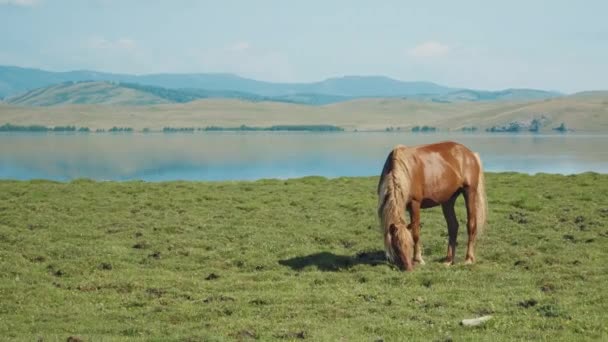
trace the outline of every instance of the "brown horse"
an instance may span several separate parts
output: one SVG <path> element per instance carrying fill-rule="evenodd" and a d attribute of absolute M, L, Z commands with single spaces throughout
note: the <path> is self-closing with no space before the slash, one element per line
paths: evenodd
<path fill-rule="evenodd" d="M 414 262 L 424 264 L 421 253 L 420 237 L 420 209 L 441 205 L 448 228 L 449 238 L 446 261 L 447 265 L 454 263 L 457 234 L 459 226 L 454 209 L 455 200 L 462 193 L 466 201 L 468 241 L 465 263 L 471 263 L 475 261 L 474 247 L 477 231 L 483 229 L 486 219 L 487 208 L 482 165 L 478 154 L 471 151 L 463 145 L 453 142 L 439 142 L 441 143 L 408 147 L 401 145 L 396 146 L 387 157 L 378 186 L 379 205 L 378 209 L 387 257 L 394 262 L 400 262 L 405 270 L 412 271 Z M 410 223 L 405 223 L 404 210 L 409 211 Z"/>

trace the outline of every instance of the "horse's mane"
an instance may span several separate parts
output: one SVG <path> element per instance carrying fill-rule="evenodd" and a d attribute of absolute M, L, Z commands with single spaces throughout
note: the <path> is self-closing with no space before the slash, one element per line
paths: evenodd
<path fill-rule="evenodd" d="M 409 200 L 411 182 L 410 184 L 409 166 L 411 157 L 406 146 L 399 145 L 392 150 L 385 162 L 381 177 L 378 186 L 379 201 L 378 206 L 378 213 L 381 223 L 381 229 L 384 236 L 386 252 L 389 259 L 393 261 L 398 260 L 392 241 L 391 227 L 396 226 L 392 230 L 397 232 L 400 236 L 399 240 L 406 244 L 405 250 L 411 251 L 413 242 L 411 234 L 406 228 L 406 221 L 404 217 L 404 210 Z"/>

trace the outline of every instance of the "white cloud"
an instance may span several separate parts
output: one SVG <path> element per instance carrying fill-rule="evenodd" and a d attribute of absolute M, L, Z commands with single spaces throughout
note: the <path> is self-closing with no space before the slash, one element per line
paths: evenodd
<path fill-rule="evenodd" d="M 246 42 L 238 42 L 228 47 L 229 52 L 230 51 L 239 52 L 244 51 L 250 49 L 251 45 L 250 43 Z"/>
<path fill-rule="evenodd" d="M 408 50 L 408 54 L 413 57 L 421 58 L 428 57 L 440 57 L 445 55 L 450 52 L 450 47 L 446 45 L 439 42 L 433 41 L 427 41 L 416 46 Z"/>
<path fill-rule="evenodd" d="M 0 0 L 0 5 L 9 5 L 20 6 L 29 7 L 37 5 L 41 1 L 37 0 Z"/>
<path fill-rule="evenodd" d="M 137 47 L 136 46 L 136 44 L 134 40 L 126 38 L 120 38 L 122 39 L 118 39 L 115 43 L 115 45 L 121 48 L 130 49 Z"/>

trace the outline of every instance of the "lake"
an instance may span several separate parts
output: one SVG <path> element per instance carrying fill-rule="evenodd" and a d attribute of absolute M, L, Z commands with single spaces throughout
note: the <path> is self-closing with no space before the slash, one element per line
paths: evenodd
<path fill-rule="evenodd" d="M 431 134 L 347 132 L 337 133 L 239 132 L 188 133 L 112 134 L 0 133 L 0 179 L 47 179 L 63 181 L 78 178 L 89 178 L 97 180 L 133 180 L 156 181 L 179 180 L 251 180 L 263 178 L 290 178 L 314 175 L 329 177 L 379 175 L 389 150 L 396 144 L 414 145 L 446 140 L 457 141 L 480 153 L 487 171 L 513 171 L 533 174 L 538 172 L 568 174 L 590 171 L 608 174 L 608 135 L 558 134 L 495 134 L 435 133 Z"/>

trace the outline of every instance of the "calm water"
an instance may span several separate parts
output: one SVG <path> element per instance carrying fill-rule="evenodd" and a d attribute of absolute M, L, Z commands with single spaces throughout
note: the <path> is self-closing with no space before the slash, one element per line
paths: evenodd
<path fill-rule="evenodd" d="M 288 178 L 316 175 L 329 177 L 378 175 L 388 152 L 396 144 L 414 145 L 445 140 L 458 141 L 479 152 L 487 171 L 513 171 L 529 173 L 543 172 L 569 174 L 590 171 L 608 173 L 608 135 L 559 135 L 446 134 L 338 133 L 270 133 L 266 132 L 234 133 L 220 133 L 178 134 L 40 134 L 0 133 L 0 179 L 27 179 L 40 178 L 66 181 L 75 178 L 90 178 L 98 180 L 140 180 L 153 181 L 176 180 L 249 180 L 263 178 Z"/>

